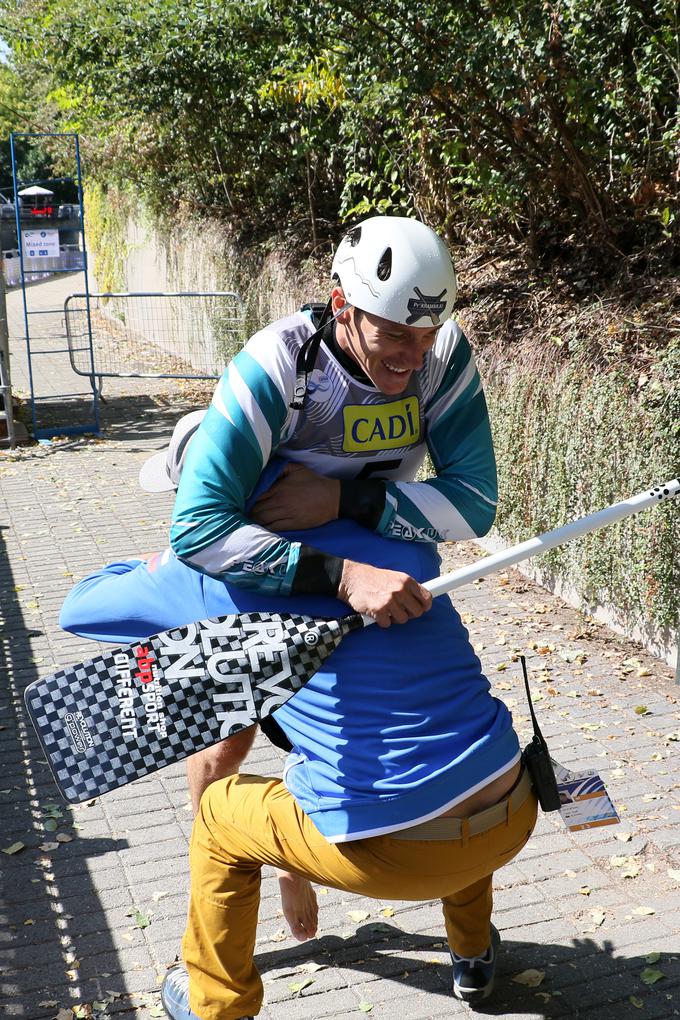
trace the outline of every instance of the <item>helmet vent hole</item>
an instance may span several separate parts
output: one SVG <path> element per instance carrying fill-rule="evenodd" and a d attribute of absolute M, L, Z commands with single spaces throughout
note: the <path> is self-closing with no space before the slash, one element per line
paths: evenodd
<path fill-rule="evenodd" d="M 347 239 L 349 242 L 351 247 L 355 247 L 359 244 L 361 237 L 362 229 L 360 225 L 351 229 L 347 234 Z"/>
<path fill-rule="evenodd" d="M 379 261 L 377 269 L 377 276 L 379 280 L 386 281 L 390 278 L 392 269 L 392 251 L 391 247 L 386 248 Z"/>

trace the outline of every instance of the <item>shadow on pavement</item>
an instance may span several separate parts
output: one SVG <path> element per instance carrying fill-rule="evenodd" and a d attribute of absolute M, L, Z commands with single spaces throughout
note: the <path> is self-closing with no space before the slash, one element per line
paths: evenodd
<path fill-rule="evenodd" d="M 487 1016 L 584 1017 L 601 1020 L 628 1020 L 633 1017 L 675 1017 L 680 992 L 673 993 L 680 983 L 680 954 L 660 952 L 657 960 L 639 955 L 616 955 L 611 942 L 582 938 L 565 945 L 550 943 L 540 945 L 529 941 L 502 940 L 494 994 L 484 1005 L 477 1006 L 474 1013 Z M 361 984 L 363 994 L 370 997 L 369 981 L 384 979 L 404 985 L 404 995 L 420 989 L 453 1001 L 451 990 L 451 968 L 442 926 L 442 936 L 410 934 L 384 922 L 362 925 L 351 939 L 330 935 L 286 950 L 284 961 L 279 950 L 256 955 L 256 963 L 263 976 L 270 970 L 299 968 L 306 962 L 343 970 L 349 985 Z M 529 971 L 538 972 L 540 984 L 532 986 L 513 980 Z M 433 1004 L 433 1016 L 441 1016 L 440 1004 Z M 380 1001 L 380 984 L 376 984 L 375 1007 Z M 304 991 L 307 999 L 313 994 L 312 986 Z"/>
<path fill-rule="evenodd" d="M 197 403 L 190 401 L 179 392 L 167 395 L 162 399 L 146 394 L 107 397 L 100 405 L 101 434 L 98 438 L 92 433 L 74 437 L 56 437 L 54 442 L 32 447 L 37 456 L 43 457 L 58 452 L 77 450 L 94 442 L 102 441 L 126 444 L 126 452 L 133 453 L 147 451 L 149 442 L 160 448 L 169 439 L 175 424 L 181 416 L 199 407 L 207 407 L 210 398 L 206 390 L 206 399 Z M 72 401 L 70 403 L 75 421 L 80 421 L 88 412 L 92 401 Z M 45 412 L 40 424 L 42 428 L 49 428 L 49 413 Z"/>
<path fill-rule="evenodd" d="M 94 998 L 94 993 L 83 986 L 83 972 L 78 965 L 80 955 L 87 951 L 88 967 L 120 975 L 125 972 L 109 933 L 105 907 L 90 877 L 102 859 L 127 845 L 126 840 L 115 840 L 108 836 L 87 840 L 76 840 L 75 811 L 61 801 L 23 704 L 23 689 L 38 676 L 38 667 L 32 660 L 30 637 L 40 633 L 26 629 L 16 585 L 6 553 L 4 528 L 0 528 L 0 604 L 3 620 L 0 648 L 0 807 L 2 822 L 0 865 L 0 999 L 6 1015 L 27 1020 L 55 1016 L 56 1010 L 49 1003 L 68 1005 Z M 42 673 L 50 669 L 50 663 L 39 666 Z"/>

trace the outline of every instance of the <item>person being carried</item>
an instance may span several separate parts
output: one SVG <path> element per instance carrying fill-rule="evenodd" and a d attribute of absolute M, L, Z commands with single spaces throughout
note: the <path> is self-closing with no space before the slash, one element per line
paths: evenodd
<path fill-rule="evenodd" d="M 499 938 L 491 922 L 493 872 L 517 855 L 532 831 L 537 805 L 519 761 L 519 747 L 508 710 L 493 697 L 459 616 L 448 597 L 436 598 L 430 611 L 403 628 L 368 628 L 344 641 L 307 685 L 271 717 L 291 749 L 282 780 L 247 775 L 211 785 L 203 797 L 190 852 L 193 890 L 183 954 L 188 967 L 172 967 L 162 986 L 162 1002 L 169 1017 L 184 1020 L 256 1016 L 263 988 L 252 960 L 261 865 L 267 864 L 301 879 L 386 899 L 442 899 L 447 935 L 452 954 L 454 995 L 471 1002 L 488 997 L 493 987 Z M 59 621 L 65 629 L 91 639 L 127 642 L 201 618 L 261 610 L 333 617 L 347 613 L 347 605 L 327 595 L 263 596 L 194 571 L 168 550 L 147 559 L 113 563 L 78 583 L 65 601 Z M 303 532 L 286 532 L 288 541 L 312 542 L 327 555 L 359 558 L 377 570 L 404 569 L 420 583 L 438 574 L 436 546 L 385 538 L 348 519 Z M 177 424 L 167 460 L 180 471 L 182 436 L 190 435 L 197 415 Z M 252 499 L 269 490 L 288 466 L 275 457 L 266 468 Z"/>

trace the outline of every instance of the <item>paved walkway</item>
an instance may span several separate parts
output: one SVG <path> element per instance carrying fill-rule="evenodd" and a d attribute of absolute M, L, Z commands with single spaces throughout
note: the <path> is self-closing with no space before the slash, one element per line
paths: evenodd
<path fill-rule="evenodd" d="M 56 621 L 61 602 L 74 581 L 104 563 L 164 546 L 172 500 L 140 492 L 135 475 L 147 455 L 165 444 L 174 422 L 201 394 L 123 382 L 108 388 L 103 438 L 67 441 L 0 455 L 0 589 L 3 613 L 0 688 L 0 787 L 2 892 L 0 896 L 0 1015 L 24 1018 L 159 1017 L 158 986 L 166 966 L 176 958 L 185 913 L 190 812 L 181 765 L 88 805 L 72 808 L 60 802 L 23 710 L 20 692 L 34 677 L 93 654 L 96 646 L 60 632 Z M 680 787 L 677 776 L 680 711 L 671 670 L 511 572 L 465 587 L 454 596 L 497 695 L 512 707 L 523 738 L 530 733 L 516 652 L 523 649 L 529 660 L 540 720 L 556 757 L 570 768 L 598 767 L 622 814 L 622 825 L 570 835 L 553 816 L 541 816 L 537 830 L 521 856 L 498 875 L 495 921 L 504 939 L 499 984 L 488 1015 L 516 1018 L 578 1017 L 587 1020 L 618 1020 L 680 1016 Z M 468 1009 L 453 999 L 438 903 L 378 902 L 320 888 L 320 937 L 305 945 L 293 942 L 280 915 L 275 879 L 266 874 L 256 957 L 266 985 L 264 1020 L 401 1016 L 413 1020 L 463 1015 Z M 264 774 L 281 771 L 281 756 L 261 739 L 249 760 L 250 769 Z M 472 546 L 445 548 L 447 569 L 480 554 Z"/>

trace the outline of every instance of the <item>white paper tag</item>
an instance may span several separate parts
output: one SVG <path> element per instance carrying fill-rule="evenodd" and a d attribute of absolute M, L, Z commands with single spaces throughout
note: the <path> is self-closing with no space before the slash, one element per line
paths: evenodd
<path fill-rule="evenodd" d="M 553 765 L 561 802 L 560 814 L 567 828 L 572 831 L 619 823 L 620 819 L 599 774 L 587 771 L 579 772 L 572 772 L 553 760 Z"/>

